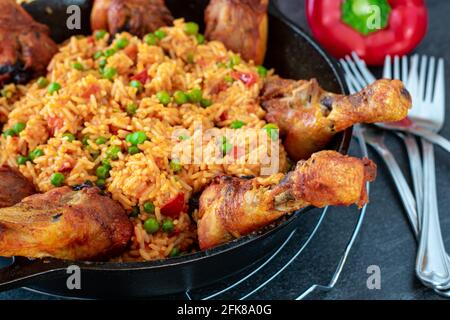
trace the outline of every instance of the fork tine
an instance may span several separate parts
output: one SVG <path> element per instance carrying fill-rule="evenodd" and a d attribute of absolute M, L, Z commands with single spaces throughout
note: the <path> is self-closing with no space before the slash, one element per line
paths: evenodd
<path fill-rule="evenodd" d="M 436 111 L 440 117 L 440 119 L 444 119 L 445 115 L 445 78 L 444 59 L 440 58 L 438 62 L 437 72 L 436 77 L 435 87 L 433 99 L 433 103 L 437 109 Z"/>
<path fill-rule="evenodd" d="M 364 78 L 366 82 L 366 83 L 370 84 L 376 81 L 375 77 L 372 74 L 368 69 L 366 63 L 361 59 L 359 57 L 356 53 L 356 52 L 353 51 L 351 55 L 352 55 L 354 61 L 360 72 Z"/>
<path fill-rule="evenodd" d="M 347 84 L 349 88 L 350 93 L 353 94 L 357 92 L 358 90 L 354 87 L 353 83 L 352 83 L 347 75 L 346 74 L 345 79 Z"/>
<path fill-rule="evenodd" d="M 405 84 L 408 79 L 408 59 L 406 55 L 401 58 L 402 66 L 402 74 L 400 80 L 402 80 Z"/>
<path fill-rule="evenodd" d="M 384 60 L 383 77 L 385 79 L 392 79 L 392 73 L 391 60 L 391 56 L 388 55 Z"/>
<path fill-rule="evenodd" d="M 347 58 L 345 58 L 355 78 L 359 83 L 361 87 L 361 89 L 369 84 L 364 80 L 364 78 L 359 71 L 352 59 L 348 56 L 345 57 Z"/>
<path fill-rule="evenodd" d="M 435 72 L 435 57 L 430 57 L 428 70 L 427 79 L 426 91 L 425 100 L 428 104 L 432 102 L 433 93 L 433 89 Z"/>
<path fill-rule="evenodd" d="M 393 79 L 400 79 L 400 67 L 399 56 L 396 55 L 394 58 L 394 70 Z"/>
<path fill-rule="evenodd" d="M 350 83 L 351 83 L 354 90 L 355 91 L 351 93 L 354 93 L 362 89 L 362 88 L 359 83 L 356 79 L 354 75 L 352 73 L 347 63 L 344 59 L 340 59 L 340 62 L 348 78 Z M 350 85 L 349 88 L 350 90 Z"/>
<path fill-rule="evenodd" d="M 418 101 L 422 101 L 424 99 L 425 93 L 426 75 L 426 71 L 428 59 L 428 57 L 424 55 L 421 57 L 420 68 L 420 69 L 418 81 Z"/>

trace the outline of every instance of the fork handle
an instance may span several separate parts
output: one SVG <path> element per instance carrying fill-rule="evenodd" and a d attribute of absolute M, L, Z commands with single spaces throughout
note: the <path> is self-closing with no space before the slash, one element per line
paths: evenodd
<path fill-rule="evenodd" d="M 426 129 L 418 127 L 409 127 L 405 130 L 411 133 L 421 137 L 439 146 L 445 150 L 446 151 L 450 153 L 450 141 L 440 135 Z"/>
<path fill-rule="evenodd" d="M 398 191 L 407 214 L 408 219 L 416 237 L 419 235 L 419 221 L 417 212 L 416 207 L 416 202 L 412 192 L 398 164 L 393 155 L 388 149 L 383 146 L 368 142 L 377 152 L 381 157 L 385 163 L 389 171 Z"/>
<path fill-rule="evenodd" d="M 419 278 L 427 285 L 440 289 L 448 289 L 450 280 L 450 263 L 447 257 L 440 228 L 436 189 L 434 149 L 433 144 L 422 139 L 424 177 L 424 202 L 422 220 L 422 225 L 417 258 L 416 263 L 416 272 Z"/>

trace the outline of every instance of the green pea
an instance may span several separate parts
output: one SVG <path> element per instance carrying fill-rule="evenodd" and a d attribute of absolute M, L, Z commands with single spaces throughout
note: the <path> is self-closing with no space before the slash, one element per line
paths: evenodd
<path fill-rule="evenodd" d="M 266 77 L 268 73 L 268 71 L 264 66 L 260 65 L 256 67 L 257 69 L 258 74 L 262 77 Z"/>
<path fill-rule="evenodd" d="M 156 96 L 160 103 L 166 106 L 170 103 L 171 99 L 169 93 L 166 91 L 161 91 L 157 93 Z"/>
<path fill-rule="evenodd" d="M 130 80 L 130 86 L 137 89 L 138 92 L 141 92 L 142 90 L 142 83 L 140 81 L 136 80 L 132 80 L 131 82 Z"/>
<path fill-rule="evenodd" d="M 199 29 L 199 25 L 197 23 L 193 22 L 187 22 L 184 27 L 184 31 L 189 35 L 196 35 L 198 33 Z"/>
<path fill-rule="evenodd" d="M 25 165 L 28 160 L 29 162 L 29 158 L 25 156 L 19 155 L 17 158 L 17 164 L 20 165 Z"/>
<path fill-rule="evenodd" d="M 105 79 L 112 80 L 115 76 L 117 74 L 117 70 L 114 68 L 110 68 L 108 67 L 103 70 L 102 74 Z"/>
<path fill-rule="evenodd" d="M 180 255 L 180 251 L 178 247 L 174 247 L 170 252 L 169 256 L 171 257 L 175 257 Z"/>
<path fill-rule="evenodd" d="M 110 57 L 116 53 L 118 51 L 114 48 L 110 48 L 106 49 L 104 53 L 105 57 L 108 57 L 106 58 Z"/>
<path fill-rule="evenodd" d="M 50 83 L 47 90 L 48 90 L 48 93 L 52 95 L 53 93 L 57 92 L 61 89 L 61 85 L 60 84 L 56 82 L 51 82 L 53 83 Z"/>
<path fill-rule="evenodd" d="M 48 79 L 44 77 L 39 77 L 37 81 L 37 84 L 40 89 L 46 88 L 49 83 Z"/>
<path fill-rule="evenodd" d="M 51 184 L 56 187 L 57 187 L 61 186 L 64 182 L 65 178 L 63 174 L 58 172 L 57 173 L 53 173 L 50 179 Z"/>
<path fill-rule="evenodd" d="M 205 41 L 205 36 L 201 34 L 197 34 L 196 38 L 198 43 L 199 44 L 203 44 Z"/>
<path fill-rule="evenodd" d="M 177 172 L 181 170 L 182 169 L 182 165 L 180 163 L 178 159 L 172 159 L 169 164 L 171 169 L 173 172 Z"/>
<path fill-rule="evenodd" d="M 74 135 L 71 133 L 65 133 L 62 135 L 62 139 L 64 139 L 70 142 L 74 141 L 76 139 Z"/>
<path fill-rule="evenodd" d="M 137 109 L 137 105 L 135 103 L 131 103 L 126 107 L 126 111 L 130 116 L 131 114 L 131 116 L 136 114 Z"/>
<path fill-rule="evenodd" d="M 201 99 L 200 103 L 203 108 L 206 108 L 212 105 L 214 103 L 209 99 L 203 99 L 205 98 Z"/>
<path fill-rule="evenodd" d="M 181 105 L 187 103 L 188 101 L 189 100 L 187 95 L 182 91 L 176 91 L 173 96 L 176 104 Z"/>
<path fill-rule="evenodd" d="M 172 220 L 168 219 L 167 219 L 163 221 L 162 226 L 162 231 L 168 233 L 172 233 L 174 230 L 174 224 Z"/>
<path fill-rule="evenodd" d="M 123 49 L 128 46 L 129 42 L 130 41 L 126 38 L 120 38 L 122 39 L 118 39 L 115 44 L 115 48 L 119 50 L 122 49 Z"/>
<path fill-rule="evenodd" d="M 104 166 L 98 166 L 96 170 L 96 174 L 98 178 L 105 179 L 109 177 L 109 168 Z"/>
<path fill-rule="evenodd" d="M 106 182 L 106 180 L 101 178 L 99 178 L 98 180 L 97 178 L 96 184 L 98 187 L 102 187 L 105 186 Z"/>
<path fill-rule="evenodd" d="M 224 78 L 225 82 L 227 82 L 229 84 L 233 83 L 235 80 L 231 77 L 233 76 L 228 75 L 225 75 Z"/>
<path fill-rule="evenodd" d="M 238 120 L 234 120 L 231 124 L 230 127 L 233 129 L 239 129 L 243 127 L 246 123 L 242 121 Z"/>
<path fill-rule="evenodd" d="M 128 152 L 131 156 L 132 155 L 139 153 L 140 153 L 140 149 L 136 146 L 131 146 L 128 148 Z"/>
<path fill-rule="evenodd" d="M 155 30 L 154 35 L 160 40 L 161 40 L 166 37 L 166 33 L 162 30 L 160 29 L 156 31 Z"/>
<path fill-rule="evenodd" d="M 146 140 L 147 142 L 147 137 L 144 131 L 138 131 L 128 135 L 127 134 L 126 141 L 135 146 L 136 146 L 145 142 Z"/>
<path fill-rule="evenodd" d="M 153 203 L 151 202 L 145 202 L 143 206 L 145 212 L 148 213 L 154 213 L 155 209 L 155 207 Z"/>
<path fill-rule="evenodd" d="M 107 60 L 106 59 L 102 59 L 100 60 L 99 61 L 99 66 L 101 69 L 105 68 L 106 64 L 107 64 Z"/>
<path fill-rule="evenodd" d="M 150 33 L 148 34 L 144 37 L 144 39 L 145 43 L 149 45 L 156 45 L 158 41 L 158 39 L 154 34 Z"/>
<path fill-rule="evenodd" d="M 12 129 L 7 129 L 3 132 L 3 136 L 6 137 L 10 136 L 12 137 L 16 135 L 16 132 Z"/>
<path fill-rule="evenodd" d="M 159 230 L 160 226 L 159 222 L 154 218 L 148 218 L 144 223 L 144 229 L 145 229 L 147 233 L 152 234 L 156 233 Z"/>
<path fill-rule="evenodd" d="M 278 131 L 278 127 L 277 125 L 272 123 L 267 123 L 263 128 L 271 138 L 273 140 L 277 140 L 279 136 Z"/>
<path fill-rule="evenodd" d="M 15 123 L 12 128 L 15 132 L 17 134 L 18 134 L 25 129 L 26 125 L 25 123 L 19 122 L 17 123 Z"/>
<path fill-rule="evenodd" d="M 96 60 L 104 56 L 104 53 L 102 51 L 98 51 L 96 53 L 95 51 L 93 58 L 94 56 L 95 61 Z"/>
<path fill-rule="evenodd" d="M 103 137 L 98 137 L 95 141 L 96 144 L 99 145 L 105 144 L 107 142 L 107 138 Z"/>
<path fill-rule="evenodd" d="M 72 64 L 72 67 L 77 70 L 79 71 L 83 71 L 84 69 L 84 67 L 80 62 L 76 62 Z"/>
<path fill-rule="evenodd" d="M 193 88 L 188 94 L 187 93 L 189 101 L 192 103 L 198 103 L 201 101 L 203 94 L 202 90 L 197 88 Z"/>
<path fill-rule="evenodd" d="M 219 68 L 226 68 L 226 64 L 222 62 L 218 62 L 217 65 Z"/>
<path fill-rule="evenodd" d="M 82 144 L 86 146 L 88 145 L 89 136 L 85 135 L 86 136 L 83 136 L 82 140 Z"/>
<path fill-rule="evenodd" d="M 222 152 L 224 156 L 230 152 L 232 148 L 232 144 L 229 143 L 225 137 L 222 137 Z"/>
<path fill-rule="evenodd" d="M 111 146 L 106 150 L 106 152 L 107 156 L 111 159 L 113 160 L 117 160 L 119 157 L 118 155 L 120 151 L 121 153 L 121 148 L 119 146 L 115 145 Z"/>
<path fill-rule="evenodd" d="M 32 162 L 33 161 L 37 158 L 44 155 L 44 152 L 40 149 L 35 149 L 29 153 L 29 158 Z"/>
<path fill-rule="evenodd" d="M 111 167 L 110 160 L 108 158 L 104 158 L 102 161 L 102 164 L 103 166 L 108 168 L 111 169 Z"/>
<path fill-rule="evenodd" d="M 139 206 L 134 206 L 132 209 L 130 216 L 133 217 L 139 217 L 137 216 L 141 213 L 140 212 Z"/>
<path fill-rule="evenodd" d="M 96 40 L 100 40 L 104 38 L 107 33 L 107 31 L 102 29 L 101 30 L 97 30 L 95 33 L 95 36 Z"/>
<path fill-rule="evenodd" d="M 234 55 L 229 59 L 228 63 L 228 67 L 231 69 L 235 66 L 240 64 L 241 63 L 241 59 L 238 55 Z"/>

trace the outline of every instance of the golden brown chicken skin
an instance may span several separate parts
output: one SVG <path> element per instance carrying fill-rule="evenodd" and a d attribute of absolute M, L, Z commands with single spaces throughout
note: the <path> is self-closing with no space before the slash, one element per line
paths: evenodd
<path fill-rule="evenodd" d="M 138 36 L 142 37 L 151 32 L 153 32 L 161 27 L 172 24 L 173 18 L 170 12 L 165 5 L 164 0 L 95 0 L 91 15 L 91 25 L 93 30 L 97 30 L 102 29 L 107 30 L 112 34 L 125 31 Z"/>
<path fill-rule="evenodd" d="M 12 206 L 19 202 L 26 197 L 36 193 L 34 185 L 18 171 L 7 166 L 0 166 L 0 208 Z"/>
<path fill-rule="evenodd" d="M 24 9 L 13 0 L 0 0 L 0 87 L 6 83 L 12 82 L 19 83 L 25 83 L 32 78 L 45 73 L 48 64 L 53 56 L 57 51 L 57 46 L 49 36 L 49 31 L 46 26 L 36 22 Z"/>
<path fill-rule="evenodd" d="M 252 60 L 257 64 L 263 63 L 267 45 L 268 29 L 268 18 L 267 14 L 268 0 L 211 0 L 205 12 L 206 36 L 208 40 L 217 40 L 223 42 L 228 49 L 241 54 L 244 59 L 248 61 Z"/>
<path fill-rule="evenodd" d="M 265 120 L 277 124 L 284 139 L 284 145 L 291 159 L 295 160 L 306 159 L 314 152 L 324 149 L 336 133 L 359 123 L 391 122 L 401 120 L 405 118 L 411 106 L 411 97 L 401 81 L 395 80 L 379 80 L 358 93 L 350 96 L 339 95 L 327 92 L 321 88 L 315 79 L 308 81 L 302 80 L 298 81 L 288 80 L 275 76 L 267 79 L 261 98 L 263 107 L 267 112 Z"/>
<path fill-rule="evenodd" d="M 70 260 L 95 260 L 108 258 L 118 254 L 125 249 L 132 235 L 132 225 L 122 207 L 110 198 L 101 194 L 100 190 L 96 187 L 86 188 L 76 192 L 71 187 L 60 187 L 43 194 L 37 194 L 26 198 L 14 206 L 0 209 L 0 256 L 23 256 L 33 258 L 53 257 Z"/>
<path fill-rule="evenodd" d="M 273 177 L 275 182 L 268 184 L 259 178 L 248 180 L 230 177 L 220 177 L 201 194 L 198 218 L 198 236 L 200 248 L 207 249 L 255 231 L 262 227 L 267 225 L 284 215 L 307 206 L 323 207 L 329 205 L 337 205 L 348 206 L 355 203 L 359 208 L 367 203 L 366 182 L 375 180 L 376 168 L 374 163 L 366 158 L 362 160 L 342 155 L 334 151 L 322 151 L 314 154 L 309 160 L 299 162 L 294 170 L 283 177 L 278 175 Z"/>

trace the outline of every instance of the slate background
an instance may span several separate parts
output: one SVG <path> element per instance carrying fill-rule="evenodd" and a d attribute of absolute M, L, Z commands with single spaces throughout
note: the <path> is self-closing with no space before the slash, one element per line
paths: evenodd
<path fill-rule="evenodd" d="M 360 233 L 352 249 L 341 276 L 334 289 L 327 293 L 314 293 L 308 298 L 315 299 L 441 299 L 437 295 L 423 286 L 415 277 L 414 268 L 416 245 L 408 224 L 399 198 L 387 171 L 379 158 L 371 151 L 371 156 L 379 166 L 378 178 L 371 188 L 371 201 Z M 326 284 L 330 280 L 342 252 L 350 236 L 358 215 L 355 209 L 332 208 L 328 213 L 318 233 L 307 248 L 288 268 L 266 286 L 250 297 L 257 299 L 293 299 L 314 283 Z M 448 18 L 450 14 L 450 0 L 428 0 L 429 14 L 429 30 L 425 39 L 415 52 L 419 53 L 444 57 L 446 62 L 446 85 L 450 89 L 450 35 L 448 31 Z M 237 298 L 245 295 L 282 267 L 297 251 L 306 238 L 319 217 L 320 211 L 303 216 L 303 221 L 293 238 L 273 261 L 249 281 L 245 282 L 221 298 Z M 438 196 L 442 230 L 447 247 L 450 251 L 450 196 L 450 155 L 436 147 L 436 157 Z M 290 19 L 309 32 L 304 13 L 304 0 L 279 0 L 275 3 Z M 406 155 L 403 146 L 397 138 L 389 135 L 386 140 L 409 179 L 409 174 Z M 50 297 L 20 289 L 0 293 L 0 299 L 55 299 Z M 378 265 L 381 271 L 381 290 L 368 290 L 366 284 L 368 275 L 366 271 L 369 265 Z M 232 282 L 228 281 L 194 293 L 193 297 L 203 297 L 222 288 Z M 440 133 L 450 139 L 450 124 Z M 353 143 L 350 153 L 359 155 L 357 144 Z M 180 295 L 169 298 L 182 298 L 186 296 Z M 450 111 L 446 120 L 450 122 Z"/>

